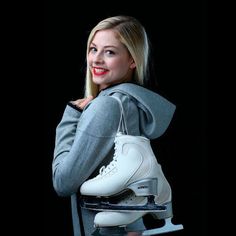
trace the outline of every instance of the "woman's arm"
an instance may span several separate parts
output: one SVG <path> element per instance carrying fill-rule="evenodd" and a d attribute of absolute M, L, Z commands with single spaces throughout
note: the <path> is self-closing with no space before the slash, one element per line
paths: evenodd
<path fill-rule="evenodd" d="M 107 96 L 101 96 L 93 100 L 86 108 L 82 114 L 70 107 L 66 109 L 62 119 L 56 130 L 56 138 L 53 163 L 52 162 L 53 176 L 53 185 L 56 191 L 59 195 L 66 196 L 76 192 L 82 183 L 91 175 L 112 149 L 120 117 L 120 111 L 119 104 L 113 99 Z"/>

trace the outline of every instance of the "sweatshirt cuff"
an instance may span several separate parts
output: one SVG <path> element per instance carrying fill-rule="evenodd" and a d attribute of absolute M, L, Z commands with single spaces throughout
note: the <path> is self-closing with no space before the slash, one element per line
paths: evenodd
<path fill-rule="evenodd" d="M 71 107 L 80 112 L 84 112 L 83 111 L 82 109 L 78 107 L 74 104 L 72 102 L 68 102 L 68 104 L 67 105 Z"/>

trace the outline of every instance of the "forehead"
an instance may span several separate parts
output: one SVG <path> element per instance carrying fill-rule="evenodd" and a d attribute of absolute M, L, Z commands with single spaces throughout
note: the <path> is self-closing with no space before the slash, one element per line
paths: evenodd
<path fill-rule="evenodd" d="M 96 32 L 91 43 L 95 44 L 96 45 L 104 47 L 105 46 L 114 46 L 118 47 L 122 45 L 122 44 L 118 38 L 117 34 L 114 30 L 110 29 L 106 29 L 108 30 L 100 30 Z"/>

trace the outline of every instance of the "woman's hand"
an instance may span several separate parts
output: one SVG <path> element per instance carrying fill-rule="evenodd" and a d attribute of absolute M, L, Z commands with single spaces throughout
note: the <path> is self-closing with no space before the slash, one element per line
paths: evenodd
<path fill-rule="evenodd" d="M 93 96 L 89 96 L 87 97 L 82 99 L 78 99 L 74 101 L 71 102 L 79 108 L 82 109 L 84 109 L 84 108 L 89 102 L 93 100 Z"/>

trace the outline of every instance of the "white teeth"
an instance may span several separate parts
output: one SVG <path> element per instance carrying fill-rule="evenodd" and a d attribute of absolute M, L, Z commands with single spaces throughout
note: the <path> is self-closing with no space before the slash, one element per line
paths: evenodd
<path fill-rule="evenodd" d="M 94 68 L 95 72 L 100 73 L 106 71 L 105 69 L 99 69 L 101 68 L 97 69 L 99 68 Z"/>

